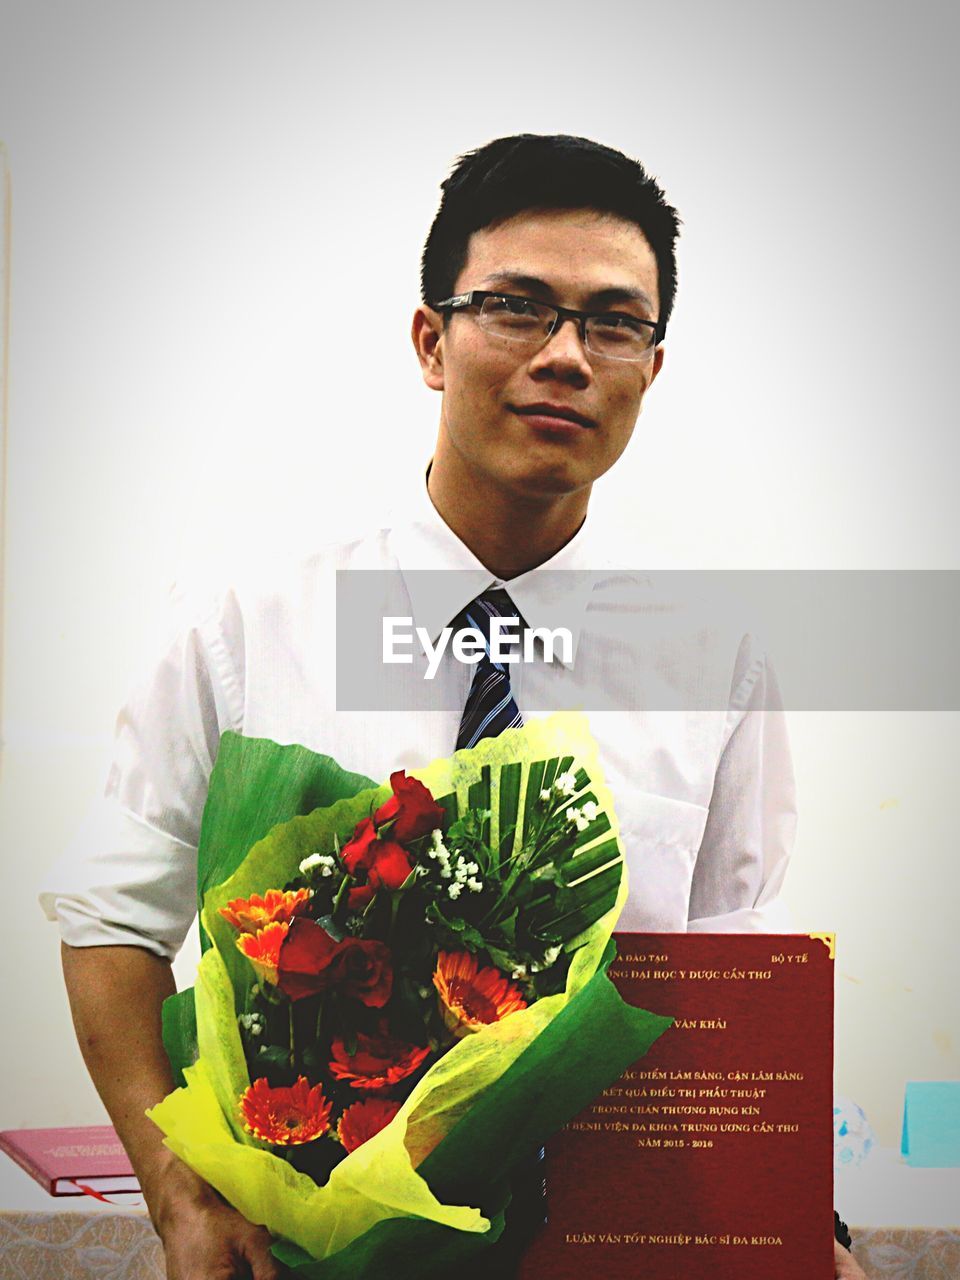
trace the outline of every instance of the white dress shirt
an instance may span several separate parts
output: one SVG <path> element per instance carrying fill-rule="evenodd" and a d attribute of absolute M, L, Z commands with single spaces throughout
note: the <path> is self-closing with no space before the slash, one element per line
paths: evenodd
<path fill-rule="evenodd" d="M 546 564 L 505 583 L 493 577 L 442 521 L 423 491 L 411 519 L 349 544 L 321 551 L 262 585 L 234 584 L 198 613 L 119 714 L 114 758 L 104 792 L 66 852 L 46 878 L 40 902 L 69 945 L 134 944 L 171 959 L 179 949 L 196 913 L 196 848 L 208 781 L 224 729 L 306 746 L 378 781 L 452 752 L 474 669 L 445 652 L 430 689 L 442 710 L 338 710 L 336 679 L 336 571 L 387 569 L 400 597 L 391 604 L 436 638 L 472 598 L 489 586 L 505 586 L 528 627 L 568 627 L 574 644 L 568 661 L 516 663 L 509 668 L 513 693 L 524 718 L 557 708 L 585 709 L 618 814 L 630 878 L 630 895 L 619 928 L 640 931 L 779 931 L 789 926 L 778 899 L 795 828 L 794 784 L 783 716 L 772 671 L 751 636 L 716 627 L 657 597 L 643 573 L 618 571 L 590 521 Z M 671 618 L 668 643 L 661 628 L 664 615 Z M 413 674 L 427 663 L 418 649 Z"/>

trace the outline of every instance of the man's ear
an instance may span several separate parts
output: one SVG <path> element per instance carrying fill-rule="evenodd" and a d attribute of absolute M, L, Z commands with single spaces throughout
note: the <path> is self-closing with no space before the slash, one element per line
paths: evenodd
<path fill-rule="evenodd" d="M 431 389 L 440 391 L 444 390 L 443 365 L 443 315 L 424 304 L 417 308 L 413 317 L 411 337 L 420 363 L 425 384 Z"/>
<path fill-rule="evenodd" d="M 664 355 L 664 346 L 658 345 L 654 350 L 654 355 L 649 377 L 643 390 L 638 416 L 642 412 L 645 394 L 647 392 L 659 373 L 663 363 Z"/>

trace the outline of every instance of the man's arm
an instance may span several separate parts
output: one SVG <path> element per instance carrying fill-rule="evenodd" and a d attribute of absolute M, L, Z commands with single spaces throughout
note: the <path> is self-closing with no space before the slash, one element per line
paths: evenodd
<path fill-rule="evenodd" d="M 278 1280 L 279 1270 L 269 1252 L 270 1236 L 265 1228 L 250 1224 L 164 1146 L 161 1131 L 143 1114 L 175 1087 L 162 1042 L 161 1011 L 164 999 L 176 990 L 169 962 L 136 946 L 95 946 L 79 948 L 62 944 L 62 963 L 74 1024 L 86 1066 L 137 1173 L 155 1227 L 163 1242 L 169 1280 L 232 1280 L 252 1275 L 253 1280 Z"/>

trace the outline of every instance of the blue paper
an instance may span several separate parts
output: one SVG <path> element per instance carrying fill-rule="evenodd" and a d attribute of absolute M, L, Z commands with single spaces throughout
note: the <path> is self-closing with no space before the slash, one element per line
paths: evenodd
<path fill-rule="evenodd" d="M 920 1167 L 960 1167 L 960 1081 L 943 1082 L 908 1082 L 906 1086 L 901 1150 L 907 1164 Z"/>

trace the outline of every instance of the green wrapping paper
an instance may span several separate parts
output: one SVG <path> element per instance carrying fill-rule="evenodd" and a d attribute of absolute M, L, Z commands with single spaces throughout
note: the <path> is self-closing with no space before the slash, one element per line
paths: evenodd
<path fill-rule="evenodd" d="M 420 769 L 407 769 L 438 797 L 450 797 L 460 812 L 477 805 L 490 809 L 491 845 L 529 810 L 526 801 L 562 769 L 584 770 L 610 827 L 583 841 L 570 874 L 577 900 L 564 923 L 580 930 L 566 945 L 573 953 L 565 989 L 461 1040 L 422 1077 L 391 1123 L 337 1165 L 322 1188 L 243 1130 L 236 1101 L 250 1082 L 237 1022 L 252 975 L 218 909 L 229 901 L 291 881 L 305 855 L 341 840 L 391 792 L 302 749 L 226 734 L 211 781 L 199 852 L 203 927 L 212 944 L 202 956 L 195 992 L 195 1029 L 188 995 L 177 996 L 164 1023 L 171 1060 L 183 1069 L 184 1085 L 149 1113 L 166 1135 L 166 1144 L 250 1219 L 282 1238 L 275 1251 L 299 1276 L 347 1279 L 388 1270 L 393 1280 L 444 1274 L 500 1236 L 511 1167 L 576 1114 L 650 1047 L 671 1020 L 625 1006 L 605 974 L 614 949 L 607 944 L 628 892 L 613 802 L 604 782 L 596 748 L 582 716 L 561 714 L 525 725 Z"/>

